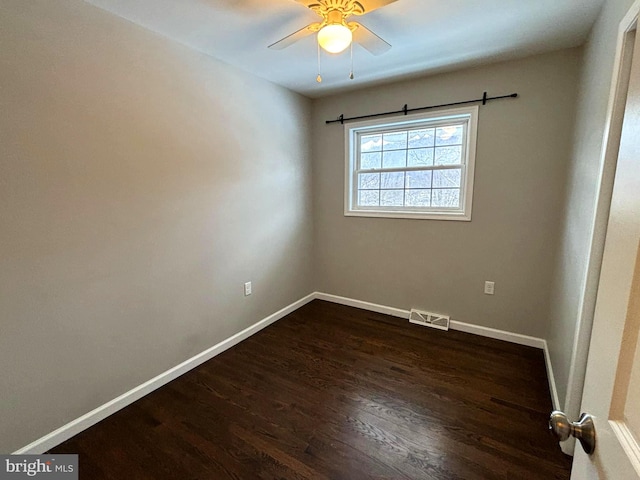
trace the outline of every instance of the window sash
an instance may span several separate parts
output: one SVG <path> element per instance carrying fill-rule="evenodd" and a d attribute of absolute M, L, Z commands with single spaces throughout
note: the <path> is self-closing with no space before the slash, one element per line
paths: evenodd
<path fill-rule="evenodd" d="M 464 107 L 428 114 L 413 114 L 384 121 L 379 119 L 345 125 L 346 170 L 345 197 L 345 216 L 352 216 L 457 220 L 471 220 L 471 210 L 477 127 L 478 107 Z M 448 139 L 436 130 L 441 127 L 456 127 L 454 143 L 447 144 Z M 404 173 L 404 179 L 387 177 L 360 178 L 364 174 L 388 174 Z M 459 148 L 460 154 L 452 157 L 443 152 L 438 155 L 438 149 L 450 147 Z M 408 179 L 412 172 L 433 172 L 421 178 Z M 404 158 L 393 158 L 383 155 L 389 152 L 404 152 Z M 455 176 L 439 175 L 435 172 L 445 170 L 456 170 Z M 433 206 L 434 203 L 448 203 L 457 200 L 457 206 Z M 420 130 L 432 130 L 417 138 L 410 134 Z M 384 138 L 398 132 L 406 132 L 406 137 Z M 449 160 L 457 163 L 436 164 L 435 163 Z M 411 152 L 416 150 L 432 150 L 430 152 Z M 379 205 L 383 202 L 397 205 Z M 378 154 L 378 158 L 365 154 Z M 363 137 L 374 137 L 363 141 Z M 420 203 L 430 205 L 420 207 Z"/>
<path fill-rule="evenodd" d="M 375 128 L 358 130 L 353 138 L 356 142 L 355 149 L 356 164 L 353 170 L 353 185 L 351 203 L 351 209 L 357 211 L 400 211 L 423 212 L 458 212 L 464 209 L 465 201 L 467 144 L 470 115 L 464 115 L 464 118 L 420 121 L 412 125 L 384 126 Z M 360 188 L 358 175 L 376 173 L 401 173 L 427 171 L 452 170 L 460 170 L 461 174 L 460 186 L 455 187 L 434 187 L 432 182 L 428 188 L 406 188 L 406 179 L 404 187 L 367 189 Z M 406 203 L 406 192 L 413 190 L 428 190 L 432 196 L 434 190 L 459 190 L 459 205 L 452 207 L 440 206 L 408 206 L 404 205 L 392 206 L 383 205 L 369 206 L 359 204 L 359 192 L 366 191 L 381 191 L 403 191 L 403 203 Z M 407 138 L 413 131 L 434 129 L 434 136 L 433 145 L 425 147 L 410 147 L 408 137 L 406 148 L 392 148 L 385 151 L 384 142 L 379 150 L 362 152 L 362 138 L 372 136 L 407 132 Z M 434 150 L 434 165 L 407 166 L 401 167 L 383 167 L 383 153 L 392 151 L 407 152 L 418 149 L 429 149 Z M 462 134 L 461 143 L 446 145 L 437 145 L 435 130 L 444 127 L 462 127 Z M 457 147 L 461 147 L 460 163 L 451 164 L 435 165 L 435 152 L 438 148 Z M 361 168 L 362 153 L 380 153 L 381 168 Z M 405 158 L 405 163 L 409 160 Z"/>
<path fill-rule="evenodd" d="M 403 211 L 418 212 L 436 212 L 440 211 L 453 212 L 457 212 L 461 211 L 461 207 L 437 207 L 429 206 L 431 207 L 409 206 L 385 206 L 381 205 L 379 206 L 359 206 L 357 210 L 370 211 L 378 211 L 399 212 Z M 424 189 L 427 190 L 459 190 L 456 188 L 449 189 L 445 188 L 436 188 L 432 189 Z M 463 193 L 461 190 L 460 194 L 461 202 Z M 408 189 L 404 191 L 409 191 L 413 189 Z M 374 192 L 379 190 L 370 190 Z M 370 191 L 368 190 L 360 190 L 363 191 Z M 385 191 L 384 189 L 379 191 Z"/>
<path fill-rule="evenodd" d="M 464 163 L 457 164 L 452 164 L 432 166 L 408 167 L 396 167 L 390 168 L 372 169 L 368 169 L 354 170 L 355 174 L 372 173 L 386 173 L 403 172 L 426 171 L 457 169 L 463 168 L 467 165 Z"/>

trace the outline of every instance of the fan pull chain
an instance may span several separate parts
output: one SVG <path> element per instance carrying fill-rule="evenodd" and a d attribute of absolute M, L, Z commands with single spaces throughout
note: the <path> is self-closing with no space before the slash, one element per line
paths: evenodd
<path fill-rule="evenodd" d="M 354 71 L 353 64 L 354 66 L 353 59 L 353 42 L 351 42 L 350 47 L 351 64 L 351 68 L 349 78 L 351 80 L 355 79 L 354 78 Z"/>
<path fill-rule="evenodd" d="M 318 67 L 318 75 L 316 79 L 317 82 L 320 83 L 322 82 L 321 69 L 321 56 L 320 45 L 317 41 L 317 47 Z"/>

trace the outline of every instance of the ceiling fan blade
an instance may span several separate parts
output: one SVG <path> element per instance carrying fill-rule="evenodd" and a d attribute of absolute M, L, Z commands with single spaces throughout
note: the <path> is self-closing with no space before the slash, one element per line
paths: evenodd
<path fill-rule="evenodd" d="M 301 4 L 309 8 L 314 5 L 319 5 L 319 4 L 318 0 L 295 0 L 296 2 Z"/>
<path fill-rule="evenodd" d="M 321 23 L 313 23 L 291 34 L 272 44 L 267 47 L 270 49 L 277 50 L 281 50 L 285 48 L 306 37 L 315 33 L 319 30 Z"/>
<path fill-rule="evenodd" d="M 396 2 L 398 0 L 356 0 L 363 8 L 365 14 L 369 13 L 392 3 Z M 312 1 L 308 3 L 313 3 Z M 302 0 L 297 0 L 300 1 Z"/>
<path fill-rule="evenodd" d="M 357 3 L 361 5 L 364 11 L 364 13 L 368 13 L 383 7 L 392 3 L 396 2 L 398 0 L 358 0 L 354 3 Z M 321 6 L 319 0 L 295 0 L 296 2 L 301 4 L 309 8 L 317 7 Z M 325 1 L 325 5 L 328 4 L 329 6 L 333 3 L 338 4 L 342 3 L 339 1 L 331 0 Z"/>
<path fill-rule="evenodd" d="M 350 22 L 349 26 L 355 25 L 357 27 L 353 31 L 353 40 L 374 55 L 381 55 L 391 49 L 391 45 L 373 32 L 358 22 Z"/>

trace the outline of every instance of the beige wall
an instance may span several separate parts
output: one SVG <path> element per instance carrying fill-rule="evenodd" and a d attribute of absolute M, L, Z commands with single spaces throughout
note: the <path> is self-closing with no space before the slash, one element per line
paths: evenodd
<path fill-rule="evenodd" d="M 313 106 L 314 198 L 318 279 L 320 291 L 406 309 L 413 307 L 449 314 L 456 320 L 544 338 L 548 331 L 550 279 L 553 272 L 568 158 L 570 151 L 581 49 L 570 49 L 524 59 L 363 90 L 315 100 Z M 484 89 L 492 96 L 519 92 L 520 98 L 493 102 L 480 108 L 473 213 L 472 222 L 343 217 L 344 155 L 343 128 L 339 125 L 325 125 L 324 121 L 340 115 L 353 116 L 400 109 L 406 103 L 413 107 L 457 101 L 481 97 Z M 496 281 L 495 296 L 483 295 L 484 280 Z"/>
<path fill-rule="evenodd" d="M 13 451 L 200 352 L 313 291 L 309 118 L 311 102 L 282 88 L 250 76 L 151 33 L 78 0 L 2 0 L 0 8 L 0 308 L 0 453 Z M 242 285 L 253 280 L 254 295 L 244 298 Z"/>
<path fill-rule="evenodd" d="M 607 0 L 585 46 L 584 62 L 579 85 L 579 97 L 573 151 L 569 168 L 568 184 L 562 220 L 561 240 L 557 265 L 553 278 L 553 293 L 550 314 L 551 326 L 548 343 L 560 399 L 567 414 L 574 418 L 578 417 L 581 398 L 599 274 L 615 165 L 602 165 L 602 151 L 607 110 L 610 92 L 619 23 L 634 0 Z"/>

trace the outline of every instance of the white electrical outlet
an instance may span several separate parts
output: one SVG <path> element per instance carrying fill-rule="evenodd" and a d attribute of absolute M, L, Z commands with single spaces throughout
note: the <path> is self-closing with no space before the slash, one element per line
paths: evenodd
<path fill-rule="evenodd" d="M 484 289 L 484 293 L 488 295 L 494 295 L 495 286 L 495 282 L 491 281 L 485 281 Z"/>
<path fill-rule="evenodd" d="M 247 296 L 251 295 L 252 293 L 252 283 L 250 282 L 246 282 L 244 285 L 244 295 Z"/>

